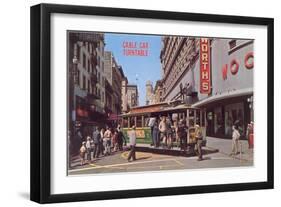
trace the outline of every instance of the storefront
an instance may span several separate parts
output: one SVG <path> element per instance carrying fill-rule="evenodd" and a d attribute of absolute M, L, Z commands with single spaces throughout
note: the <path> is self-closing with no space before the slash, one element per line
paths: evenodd
<path fill-rule="evenodd" d="M 241 134 L 241 138 L 245 137 L 247 126 L 251 121 L 254 121 L 253 102 L 253 71 L 254 65 L 253 40 L 214 39 L 211 44 L 209 49 L 205 51 L 211 51 L 205 55 L 204 58 L 210 61 L 205 64 L 211 65 L 207 74 L 204 70 L 200 70 L 201 65 L 195 72 L 195 91 L 198 91 L 198 101 L 193 104 L 193 106 L 206 109 L 207 131 L 207 136 L 226 138 L 231 138 L 232 134 L 232 126 L 237 125 Z M 202 86 L 207 80 L 208 86 L 206 91 L 202 90 Z M 202 77 L 209 79 L 202 81 Z M 201 60 L 199 57 L 199 64 Z"/>
<path fill-rule="evenodd" d="M 231 138 L 232 134 L 232 126 L 237 125 L 242 135 L 242 139 L 246 134 L 247 124 L 252 121 L 251 113 L 252 109 L 251 107 L 252 103 L 248 101 L 253 97 L 250 91 L 249 93 L 245 94 L 241 94 L 231 98 L 225 97 L 219 96 L 221 97 L 215 97 L 212 102 L 206 100 L 193 105 L 195 106 L 199 106 L 206 109 L 207 131 L 207 135 L 209 136 L 225 138 Z"/>
<path fill-rule="evenodd" d="M 83 98 L 78 96 L 76 96 L 76 130 L 81 132 L 83 137 L 90 136 L 92 135 L 94 125 L 95 126 L 102 126 L 103 122 L 105 125 L 107 117 L 105 113 L 102 113 L 102 109 L 101 109 L 97 106 L 89 103 L 89 99 L 88 101 L 87 98 Z"/>

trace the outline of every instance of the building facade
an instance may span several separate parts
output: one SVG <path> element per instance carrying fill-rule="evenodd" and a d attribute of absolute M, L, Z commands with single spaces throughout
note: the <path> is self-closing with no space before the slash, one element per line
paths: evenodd
<path fill-rule="evenodd" d="M 148 80 L 146 83 L 146 105 L 150 105 L 155 104 L 162 102 L 163 102 L 163 97 L 162 99 L 163 93 L 163 87 L 162 82 L 161 80 L 157 80 L 154 87 L 152 82 Z"/>
<path fill-rule="evenodd" d="M 150 105 L 154 103 L 154 94 L 153 85 L 151 81 L 149 79 L 146 83 L 146 105 Z"/>
<path fill-rule="evenodd" d="M 162 38 L 162 48 L 160 56 L 162 67 L 162 99 L 165 101 L 171 101 L 176 100 L 182 98 L 182 89 L 185 88 L 186 90 L 185 94 L 190 94 L 193 92 L 192 89 L 195 83 L 192 79 L 193 77 L 192 72 L 193 72 L 192 68 L 194 68 L 199 56 L 199 43 L 198 39 L 189 37 L 184 37 L 166 36 Z M 188 77 L 190 79 L 183 84 L 181 81 L 184 77 Z M 184 99 L 191 98 L 191 96 L 187 96 L 189 97 L 184 97 Z"/>
<path fill-rule="evenodd" d="M 106 50 L 105 55 L 105 73 L 107 84 L 110 84 L 106 87 L 110 89 L 108 91 L 106 90 L 107 94 L 106 95 L 106 104 L 108 112 L 111 113 L 116 114 L 116 115 L 121 113 L 122 109 L 122 80 L 125 79 L 125 78 L 122 67 L 118 65 L 117 61 L 114 57 L 112 52 Z"/>
<path fill-rule="evenodd" d="M 163 85 L 161 80 L 160 80 L 156 81 L 156 83 L 154 89 L 154 100 L 155 104 L 158 103 L 163 102 L 163 96 L 162 98 L 163 94 Z"/>
<path fill-rule="evenodd" d="M 127 89 L 128 81 L 126 77 L 122 80 L 121 93 L 122 101 L 122 105 L 121 109 L 122 113 L 126 113 L 129 109 L 128 98 L 127 93 Z"/>
<path fill-rule="evenodd" d="M 139 98 L 138 89 L 137 85 L 129 84 L 128 84 L 126 89 L 127 91 L 127 100 L 128 110 L 133 107 L 139 106 Z"/>
<path fill-rule="evenodd" d="M 86 135 L 90 133 L 87 129 L 90 125 L 98 123 L 99 120 L 103 120 L 107 117 L 104 110 L 105 102 L 105 89 L 104 56 L 104 33 L 71 32 L 69 32 L 68 56 L 69 84 L 69 95 L 70 115 L 69 119 L 71 120 L 83 128 L 83 134 Z"/>
<path fill-rule="evenodd" d="M 231 128 L 234 123 L 238 124 L 242 135 L 245 135 L 247 124 L 254 120 L 253 111 L 253 71 L 254 65 L 253 40 L 243 40 L 214 38 L 202 41 L 205 38 L 171 37 L 162 37 L 162 50 L 160 56 L 161 57 L 163 80 L 163 96 L 164 101 L 181 100 L 194 106 L 202 108 L 206 112 L 207 128 L 207 135 L 219 137 L 231 137 Z"/>

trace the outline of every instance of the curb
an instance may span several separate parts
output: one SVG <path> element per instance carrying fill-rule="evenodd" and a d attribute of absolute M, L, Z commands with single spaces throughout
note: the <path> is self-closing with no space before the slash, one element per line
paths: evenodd
<path fill-rule="evenodd" d="M 156 148 L 147 146 L 137 146 L 135 147 L 136 151 L 144 152 L 148 152 L 158 154 L 168 155 L 175 156 L 179 156 L 190 157 L 198 155 L 192 150 L 185 151 L 177 149 L 170 149 Z M 214 153 L 216 153 L 220 151 L 217 149 L 213 149 L 206 147 L 202 147 L 203 155 Z"/>

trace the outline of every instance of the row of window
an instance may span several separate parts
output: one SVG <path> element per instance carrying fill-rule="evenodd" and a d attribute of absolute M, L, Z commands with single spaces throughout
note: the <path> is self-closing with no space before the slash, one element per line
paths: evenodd
<path fill-rule="evenodd" d="M 87 91 L 89 93 L 91 93 L 96 95 L 100 97 L 101 97 L 101 101 L 104 102 L 105 98 L 104 92 L 100 90 L 101 89 L 97 87 L 92 85 L 90 80 L 87 80 L 86 76 L 82 74 L 81 73 L 78 69 L 77 79 L 77 83 L 81 89 Z M 105 78 L 103 76 L 102 80 L 103 80 L 102 82 L 104 83 L 105 82 Z M 98 71 L 98 75 L 100 74 Z M 81 78 L 82 75 L 82 79 Z M 80 81 L 82 80 L 82 82 Z M 87 82 L 87 86 L 86 84 Z"/>
<path fill-rule="evenodd" d="M 93 72 L 93 65 L 91 63 L 89 57 L 88 59 L 85 53 L 83 53 L 82 56 L 82 65 L 85 70 L 89 72 Z M 104 73 L 104 63 L 100 57 L 98 55 L 97 57 L 97 61 L 98 65 Z M 86 63 L 87 61 L 87 65 Z"/>

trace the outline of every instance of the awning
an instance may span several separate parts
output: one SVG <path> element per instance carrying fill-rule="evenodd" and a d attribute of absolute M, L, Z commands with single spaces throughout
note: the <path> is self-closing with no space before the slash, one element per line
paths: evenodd
<path fill-rule="evenodd" d="M 211 97 L 208 97 L 200 101 L 199 101 L 192 105 L 194 107 L 198 107 L 214 102 L 230 98 L 233 98 L 243 96 L 249 95 L 253 94 L 253 88 L 245 88 L 247 89 L 234 90 L 221 93 L 216 95 L 212 95 Z"/>

